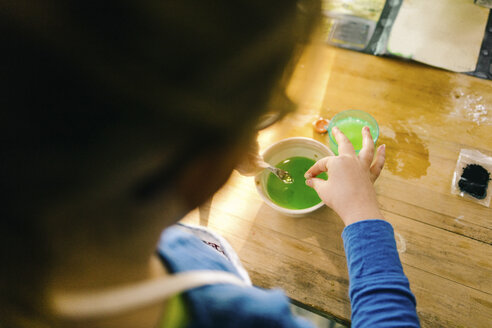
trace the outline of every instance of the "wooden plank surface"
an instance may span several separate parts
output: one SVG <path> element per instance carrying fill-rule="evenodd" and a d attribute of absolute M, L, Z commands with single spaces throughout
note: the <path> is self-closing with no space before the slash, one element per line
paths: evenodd
<path fill-rule="evenodd" d="M 306 136 L 326 143 L 326 138 L 313 132 L 311 122 L 320 116 L 328 118 L 345 109 L 360 109 L 371 113 L 380 125 L 381 135 L 378 142 L 387 144 L 387 162 L 376 188 L 383 215 L 395 227 L 395 236 L 403 265 L 417 299 L 417 309 L 423 327 L 492 327 L 492 209 L 451 194 L 451 179 L 460 150 L 466 148 L 492 153 L 492 82 L 398 60 L 377 57 L 329 47 L 313 47 L 301 59 L 287 93 L 300 105 L 298 111 L 261 133 L 259 139 L 261 150 L 276 141 L 292 136 Z M 302 218 L 287 217 L 276 212 L 263 203 L 256 191 L 253 179 L 234 173 L 228 182 L 214 197 L 187 216 L 185 222 L 207 226 L 226 237 L 237 251 L 256 285 L 267 288 L 282 287 L 289 297 L 308 306 L 346 322 L 350 320 L 350 305 L 348 297 L 348 277 L 341 235 L 343 224 L 334 212 L 325 207 Z"/>

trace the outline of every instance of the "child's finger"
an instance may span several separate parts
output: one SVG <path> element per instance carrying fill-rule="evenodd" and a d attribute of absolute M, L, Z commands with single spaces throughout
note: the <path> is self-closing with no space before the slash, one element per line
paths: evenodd
<path fill-rule="evenodd" d="M 336 127 L 332 128 L 332 133 L 334 136 L 338 145 L 338 151 L 339 155 L 355 155 L 355 151 L 353 146 L 348 138 Z"/>
<path fill-rule="evenodd" d="M 379 176 L 384 166 L 385 160 L 385 153 L 386 147 L 383 143 L 383 145 L 379 146 L 376 153 L 375 159 L 370 168 L 371 181 L 374 183 Z"/>
<path fill-rule="evenodd" d="M 363 144 L 362 150 L 359 153 L 359 157 L 361 160 L 366 166 L 366 167 L 370 167 L 372 162 L 373 162 L 374 156 L 374 143 L 370 131 L 369 127 L 365 126 L 362 130 Z"/>
<path fill-rule="evenodd" d="M 319 189 L 323 183 L 327 183 L 327 181 L 322 179 L 316 178 L 311 178 L 306 180 L 306 185 L 312 188 L 319 194 L 318 189 L 319 191 Z"/>
<path fill-rule="evenodd" d="M 329 163 L 333 157 L 328 156 L 330 157 L 326 157 L 319 160 L 305 173 L 304 178 L 309 179 L 315 177 L 323 172 L 327 172 L 328 171 Z"/>

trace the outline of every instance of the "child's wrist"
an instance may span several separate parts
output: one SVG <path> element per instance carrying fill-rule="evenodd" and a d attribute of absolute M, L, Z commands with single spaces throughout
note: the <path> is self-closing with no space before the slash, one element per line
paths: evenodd
<path fill-rule="evenodd" d="M 340 214 L 340 216 L 346 227 L 347 226 L 353 223 L 365 220 L 372 219 L 382 219 L 383 217 L 381 212 L 378 206 L 361 206 Z"/>

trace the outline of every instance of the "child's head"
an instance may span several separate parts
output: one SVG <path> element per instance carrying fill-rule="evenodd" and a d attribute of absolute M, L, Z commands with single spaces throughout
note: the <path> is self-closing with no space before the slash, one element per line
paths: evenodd
<path fill-rule="evenodd" d="M 84 1 L 51 1 L 42 5 L 20 0 L 0 5 L 0 78 L 4 89 L 1 98 L 0 140 L 2 149 L 1 184 L 3 199 L 0 215 L 0 307 L 12 315 L 38 311 L 43 282 L 61 257 L 83 252 L 89 244 L 117 244 L 121 247 L 137 247 L 136 232 L 150 220 L 156 220 L 154 210 L 158 210 L 164 225 L 172 224 L 182 212 L 193 208 L 219 188 L 230 173 L 254 132 L 254 128 L 276 83 L 285 69 L 295 45 L 297 1 L 241 1 L 105 1 L 96 3 Z M 174 208 L 178 200 L 181 206 L 174 212 Z"/>

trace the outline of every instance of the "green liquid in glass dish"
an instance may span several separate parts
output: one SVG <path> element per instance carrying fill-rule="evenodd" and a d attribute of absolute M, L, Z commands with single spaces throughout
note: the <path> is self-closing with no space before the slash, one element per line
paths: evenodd
<path fill-rule="evenodd" d="M 362 149 L 362 130 L 364 126 L 371 126 L 368 122 L 355 118 L 346 118 L 337 123 L 337 127 L 339 128 L 342 133 L 344 133 L 351 142 L 354 147 L 354 149 L 358 150 Z"/>
<path fill-rule="evenodd" d="M 291 157 L 277 164 L 276 167 L 288 171 L 293 179 L 293 183 L 289 184 L 284 183 L 277 177 L 270 173 L 268 177 L 266 186 L 267 192 L 270 198 L 275 204 L 288 209 L 303 209 L 311 207 L 321 202 L 321 200 L 313 188 L 311 188 L 306 185 L 304 175 L 309 168 L 316 163 L 314 160 L 304 157 Z M 327 180 L 327 173 L 322 173 L 317 177 Z"/>
<path fill-rule="evenodd" d="M 338 156 L 338 145 L 332 133 L 332 128 L 337 127 L 350 140 L 357 154 L 362 148 L 363 142 L 362 133 L 362 129 L 364 126 L 368 126 L 374 142 L 376 144 L 379 134 L 379 127 L 375 119 L 368 113 L 358 110 L 346 110 L 337 114 L 331 119 L 328 127 L 330 148 Z"/>

